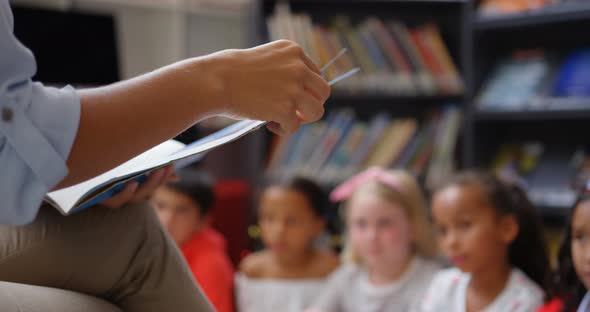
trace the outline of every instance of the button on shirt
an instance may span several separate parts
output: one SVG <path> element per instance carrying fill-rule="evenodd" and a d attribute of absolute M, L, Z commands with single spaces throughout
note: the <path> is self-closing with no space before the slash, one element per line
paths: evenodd
<path fill-rule="evenodd" d="M 77 132 L 80 116 L 80 99 L 74 89 L 68 86 L 62 89 L 46 87 L 40 83 L 32 82 L 31 77 L 36 73 L 36 64 L 33 54 L 14 37 L 13 31 L 14 23 L 8 0 L 0 0 L 0 224 L 23 224 L 31 222 L 35 217 L 46 193 L 67 175 L 66 159 L 70 151 Z"/>

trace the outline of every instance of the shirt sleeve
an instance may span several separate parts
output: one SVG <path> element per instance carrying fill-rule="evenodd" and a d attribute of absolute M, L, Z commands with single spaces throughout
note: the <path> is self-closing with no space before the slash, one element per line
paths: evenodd
<path fill-rule="evenodd" d="M 203 249 L 203 254 L 189 262 L 192 273 L 207 297 L 218 312 L 234 312 L 233 302 L 234 274 L 231 264 L 227 258 L 214 252 L 207 252 Z"/>
<path fill-rule="evenodd" d="M 33 220 L 46 193 L 67 175 L 66 161 L 77 132 L 80 116 L 80 99 L 74 89 L 68 86 L 62 89 L 47 87 L 39 83 L 32 82 L 31 77 L 36 73 L 36 64 L 32 53 L 15 38 L 13 32 L 13 18 L 7 0 L 0 0 L 0 65 L 0 169 L 0 196 L 2 200 L 0 207 L 0 224 L 24 224 Z"/>
<path fill-rule="evenodd" d="M 417 311 L 424 312 L 431 312 L 440 311 L 446 307 L 452 306 L 452 302 L 457 293 L 456 291 L 460 282 L 461 275 L 457 269 L 453 268 L 439 271 L 433 278 L 424 294 L 420 304 L 417 308 Z"/>
<path fill-rule="evenodd" d="M 342 310 L 343 302 L 343 293 L 347 287 L 351 287 L 354 283 L 351 283 L 350 279 L 355 273 L 357 269 L 354 265 L 348 265 L 344 264 L 330 275 L 322 292 L 312 305 L 306 312 L 336 312 Z"/>

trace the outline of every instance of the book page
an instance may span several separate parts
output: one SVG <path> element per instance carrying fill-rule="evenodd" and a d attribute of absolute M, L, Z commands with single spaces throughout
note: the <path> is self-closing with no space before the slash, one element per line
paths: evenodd
<path fill-rule="evenodd" d="M 93 178 L 72 186 L 51 192 L 46 195 L 46 200 L 58 205 L 64 210 L 68 207 L 74 207 L 81 197 L 95 188 L 102 185 L 107 184 L 119 177 L 127 175 L 136 171 L 136 168 L 141 167 L 147 163 L 152 163 L 165 157 L 183 148 L 184 144 L 173 140 L 169 140 L 143 153 L 113 169 Z"/>
<path fill-rule="evenodd" d="M 95 192 L 107 185 L 113 186 L 122 180 L 128 179 L 131 175 L 148 172 L 152 169 L 161 167 L 175 162 L 182 159 L 189 158 L 221 145 L 231 142 L 267 123 L 262 121 L 244 120 L 236 123 L 192 143 L 186 146 L 176 141 L 167 141 L 145 152 L 123 164 L 105 173 L 84 182 L 63 189 L 48 193 L 46 196 L 47 201 L 66 214 L 79 204 L 88 202 L 89 200 L 110 188 L 108 187 L 100 192 Z"/>

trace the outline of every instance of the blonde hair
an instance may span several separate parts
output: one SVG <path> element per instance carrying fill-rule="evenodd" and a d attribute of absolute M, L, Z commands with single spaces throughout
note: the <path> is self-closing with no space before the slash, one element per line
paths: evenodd
<path fill-rule="evenodd" d="M 391 203 L 398 204 L 403 210 L 407 217 L 411 227 L 414 254 L 420 256 L 427 258 L 435 257 L 437 253 L 436 244 L 430 223 L 428 219 L 427 208 L 425 199 L 421 189 L 414 176 L 403 170 L 391 170 L 386 172 L 396 181 L 396 189 L 377 180 L 374 180 L 364 184 L 354 191 L 352 195 L 345 204 L 345 210 L 347 210 L 351 199 L 362 194 L 376 196 Z M 344 261 L 356 263 L 361 263 L 362 259 L 349 243 L 346 242 L 342 255 Z"/>

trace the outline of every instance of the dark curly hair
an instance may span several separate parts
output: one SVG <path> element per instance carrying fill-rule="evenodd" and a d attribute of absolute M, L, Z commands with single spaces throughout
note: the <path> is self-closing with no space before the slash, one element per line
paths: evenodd
<path fill-rule="evenodd" d="M 508 254 L 510 263 L 521 270 L 545 291 L 546 298 L 550 298 L 553 293 L 550 264 L 546 244 L 543 233 L 541 221 L 534 206 L 530 201 L 522 188 L 515 184 L 504 181 L 490 173 L 479 171 L 467 171 L 458 175 L 453 179 L 445 187 L 456 185 L 460 186 L 475 185 L 480 186 L 486 199 L 497 212 L 502 215 L 514 215 L 519 226 L 518 235 L 509 247 Z"/>
<path fill-rule="evenodd" d="M 578 306 L 581 302 L 586 292 L 586 288 L 579 279 L 576 273 L 573 262 L 571 249 L 572 239 L 572 219 L 577 207 L 583 202 L 590 200 L 590 193 L 587 192 L 580 195 L 574 206 L 572 207 L 566 229 L 565 235 L 560 247 L 558 254 L 558 263 L 559 265 L 556 274 L 556 282 L 558 291 L 557 295 L 564 300 L 564 307 L 563 311 L 575 311 Z"/>
<path fill-rule="evenodd" d="M 272 187 L 278 187 L 294 191 L 304 196 L 312 209 L 314 214 L 319 217 L 322 218 L 326 217 L 326 211 L 329 204 L 328 196 L 324 189 L 317 183 L 310 179 L 300 176 L 296 176 L 289 179 L 280 181 L 270 181 L 265 188 Z"/>
<path fill-rule="evenodd" d="M 176 172 L 179 178 L 177 181 L 166 184 L 166 187 L 185 195 L 192 199 L 193 202 L 196 203 L 199 208 L 199 212 L 201 216 L 207 216 L 211 211 L 215 201 L 215 194 L 213 188 L 213 181 L 210 177 L 203 173 L 194 169 L 187 168 L 179 170 Z"/>

